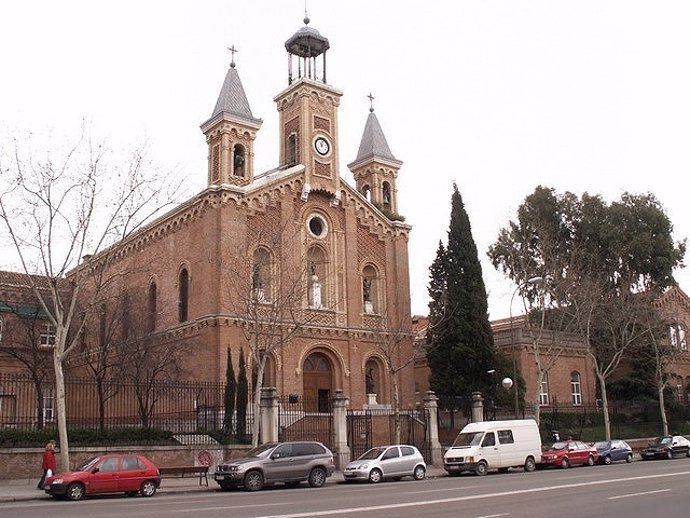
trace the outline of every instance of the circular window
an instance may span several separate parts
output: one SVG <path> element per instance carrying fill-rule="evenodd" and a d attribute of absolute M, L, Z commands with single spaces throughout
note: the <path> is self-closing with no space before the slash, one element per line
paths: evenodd
<path fill-rule="evenodd" d="M 307 227 L 309 231 L 312 236 L 317 238 L 321 238 L 325 237 L 327 230 L 327 225 L 325 220 L 321 216 L 317 215 L 312 215 L 308 218 Z"/>

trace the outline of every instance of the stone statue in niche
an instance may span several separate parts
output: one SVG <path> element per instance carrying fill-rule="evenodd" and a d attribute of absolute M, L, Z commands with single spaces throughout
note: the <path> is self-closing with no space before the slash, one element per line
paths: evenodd
<path fill-rule="evenodd" d="M 316 272 L 316 265 L 314 261 L 311 261 L 309 267 L 311 276 L 310 277 L 310 291 L 311 307 L 317 309 L 322 308 L 321 287 L 318 276 Z"/>

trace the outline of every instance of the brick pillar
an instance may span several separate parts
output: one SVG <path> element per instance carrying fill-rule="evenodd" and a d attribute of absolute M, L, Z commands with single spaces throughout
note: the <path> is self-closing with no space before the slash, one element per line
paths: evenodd
<path fill-rule="evenodd" d="M 427 434 L 429 447 L 431 458 L 431 464 L 439 467 L 443 466 L 443 451 L 439 440 L 438 427 L 438 399 L 433 391 L 428 391 L 423 400 L 423 405 L 426 412 L 427 426 Z"/>
<path fill-rule="evenodd" d="M 259 439 L 261 444 L 265 443 L 278 441 L 278 405 L 279 399 L 277 395 L 277 389 L 273 387 L 262 388 L 260 406 L 260 435 Z"/>
<path fill-rule="evenodd" d="M 484 413 L 483 398 L 480 392 L 472 392 L 471 422 L 480 422 L 484 420 Z"/>
<path fill-rule="evenodd" d="M 349 404 L 349 400 L 344 395 L 342 389 L 336 389 L 333 401 L 333 419 L 334 441 L 334 451 L 337 469 L 343 469 L 346 464 L 350 462 L 350 449 L 347 443 L 347 408 Z"/>

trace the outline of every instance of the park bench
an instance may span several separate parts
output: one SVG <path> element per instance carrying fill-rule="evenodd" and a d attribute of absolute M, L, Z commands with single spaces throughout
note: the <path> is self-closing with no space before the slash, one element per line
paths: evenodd
<path fill-rule="evenodd" d="M 209 486 L 207 476 L 209 468 L 208 466 L 171 466 L 169 467 L 158 467 L 159 471 L 162 478 L 174 477 L 177 478 L 184 478 L 188 476 L 195 476 L 199 477 L 199 485 L 201 486 L 203 481 L 205 486 Z"/>

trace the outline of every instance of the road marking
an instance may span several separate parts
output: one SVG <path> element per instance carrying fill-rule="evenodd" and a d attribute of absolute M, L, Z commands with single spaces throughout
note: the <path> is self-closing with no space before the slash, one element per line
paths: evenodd
<path fill-rule="evenodd" d="M 640 496 L 659 493 L 672 491 L 670 490 L 672 489 L 660 489 L 662 490 L 647 491 L 647 492 L 628 494 L 609 497 L 608 500 L 615 500 L 625 498 Z"/>
<path fill-rule="evenodd" d="M 504 516 L 508 516 L 511 514 L 509 513 L 501 513 L 499 514 L 488 515 L 477 517 L 478 518 L 496 518 Z"/>
<path fill-rule="evenodd" d="M 661 478 L 684 475 L 690 475 L 690 471 L 681 471 L 683 472 L 669 473 L 594 481 L 550 486 L 477 495 L 471 495 L 452 498 L 380 505 L 373 506 L 357 507 L 287 514 L 265 516 L 260 518 L 304 518 L 329 515 L 358 513 L 439 504 L 495 498 L 500 497 L 544 492 L 565 489 L 602 485 L 614 483 Z M 195 509 L 195 511 L 203 511 L 207 509 Z M 232 505 L 226 508 L 231 509 Z M 176 512 L 186 512 L 181 510 Z"/>

